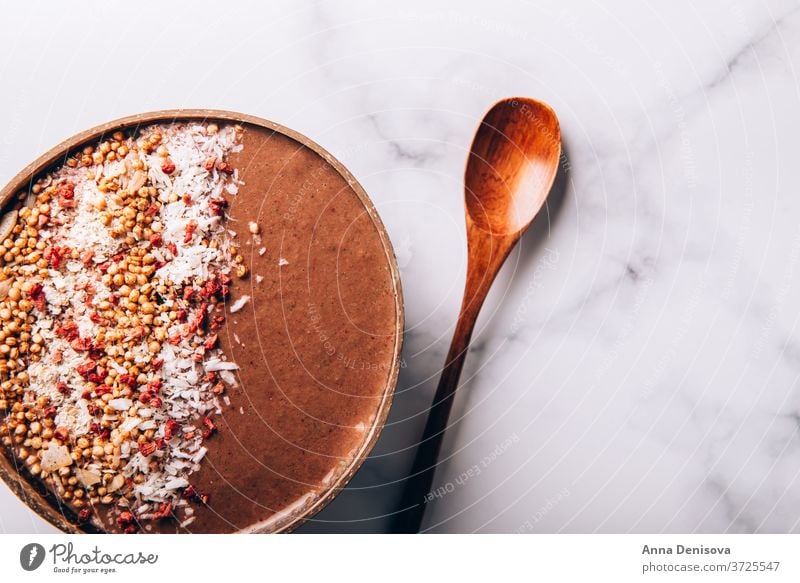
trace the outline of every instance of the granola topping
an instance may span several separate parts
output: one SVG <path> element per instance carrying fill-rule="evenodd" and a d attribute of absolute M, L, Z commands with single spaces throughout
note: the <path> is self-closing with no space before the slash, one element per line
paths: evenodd
<path fill-rule="evenodd" d="M 188 481 L 208 451 L 204 443 L 220 430 L 213 417 L 230 401 L 224 393 L 236 383 L 237 364 L 228 361 L 218 345 L 218 332 L 224 324 L 224 303 L 230 299 L 234 279 L 248 276 L 232 232 L 225 227 L 228 198 L 236 195 L 240 183 L 237 171 L 226 160 L 241 148 L 242 128 L 230 125 L 178 123 L 147 126 L 127 135 L 120 132 L 70 155 L 64 166 L 39 179 L 0 220 L 0 414 L 0 437 L 4 446 L 75 511 L 79 523 L 94 519 L 137 533 L 150 521 L 174 518 L 185 527 L 194 519 L 191 505 L 208 502 Z M 250 298 L 243 296 L 233 302 L 239 310 Z"/>

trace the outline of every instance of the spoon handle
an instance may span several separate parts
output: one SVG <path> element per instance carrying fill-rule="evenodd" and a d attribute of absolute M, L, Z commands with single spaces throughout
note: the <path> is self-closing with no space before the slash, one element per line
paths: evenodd
<path fill-rule="evenodd" d="M 501 266 L 518 237 L 494 236 L 478 229 L 468 220 L 467 228 L 469 244 L 469 253 L 466 285 L 460 313 L 454 334 L 421 440 L 418 447 L 410 475 L 405 484 L 400 509 L 394 520 L 394 533 L 415 533 L 419 531 L 433 480 L 438 458 L 452 405 L 477 317 L 490 288 Z"/>
<path fill-rule="evenodd" d="M 410 475 L 406 482 L 400 507 L 402 512 L 397 515 L 395 532 L 408 533 L 415 533 L 419 531 L 427 501 L 427 496 L 430 492 L 438 458 L 457 386 L 463 366 L 469 342 L 474 326 L 475 320 L 467 321 L 463 313 L 459 319 L 428 417 L 422 437 L 418 447 Z"/>

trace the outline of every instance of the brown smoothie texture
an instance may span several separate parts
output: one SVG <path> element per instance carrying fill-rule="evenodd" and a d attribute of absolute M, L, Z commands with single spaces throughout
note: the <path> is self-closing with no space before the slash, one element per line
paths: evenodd
<path fill-rule="evenodd" d="M 273 531 L 319 499 L 323 490 L 337 482 L 365 444 L 391 380 L 398 343 L 397 288 L 385 242 L 365 205 L 345 178 L 319 154 L 287 136 L 255 125 L 245 125 L 243 149 L 230 160 L 245 184 L 230 202 L 228 228 L 233 230 L 251 275 L 233 286 L 228 308 L 245 294 L 251 297 L 241 310 L 229 315 L 219 339 L 228 359 L 238 363 L 237 386 L 228 392 L 231 405 L 215 418 L 219 431 L 206 444 L 209 450 L 199 471 L 191 477 L 196 490 L 209 495 L 208 505 L 196 507 L 196 520 L 187 528 L 193 532 Z M 174 533 L 178 525 L 162 520 L 157 530 Z M 251 233 L 250 222 L 258 224 L 258 234 Z"/>

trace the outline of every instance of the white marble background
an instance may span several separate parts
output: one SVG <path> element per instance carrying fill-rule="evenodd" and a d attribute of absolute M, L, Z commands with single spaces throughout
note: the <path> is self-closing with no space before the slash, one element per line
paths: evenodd
<path fill-rule="evenodd" d="M 425 527 L 436 532 L 800 532 L 800 341 L 797 335 L 800 279 L 800 102 L 795 67 L 800 64 L 800 5 L 796 0 L 614 1 L 348 1 L 288 2 L 9 2 L 0 21 L 0 178 L 7 180 L 36 155 L 79 130 L 124 115 L 161 108 L 217 107 L 260 115 L 307 133 L 347 164 L 375 201 L 392 237 L 402 269 L 407 319 L 405 363 L 391 420 L 377 448 L 349 488 L 304 531 L 385 531 L 421 428 L 457 313 L 465 269 L 462 174 L 471 135 L 485 110 L 498 98 L 521 94 L 549 101 L 561 118 L 567 161 L 545 216 L 509 260 L 484 311 L 466 369 L 435 485 L 445 493 L 429 506 Z M 51 530 L 1 487 L 0 532 L 41 532 Z"/>

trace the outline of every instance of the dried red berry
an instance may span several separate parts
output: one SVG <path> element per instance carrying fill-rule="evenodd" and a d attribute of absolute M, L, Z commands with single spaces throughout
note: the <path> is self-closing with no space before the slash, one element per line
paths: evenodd
<path fill-rule="evenodd" d="M 54 331 L 56 335 L 66 339 L 68 341 L 72 341 L 79 337 L 79 331 L 78 326 L 76 322 L 70 320 L 65 323 L 61 325 L 56 327 Z"/>
<path fill-rule="evenodd" d="M 203 423 L 207 429 L 203 431 L 203 438 L 209 438 L 216 430 L 216 426 L 209 417 L 203 417 Z"/>
<path fill-rule="evenodd" d="M 222 289 L 222 284 L 216 279 L 211 279 L 207 281 L 200 292 L 200 295 L 204 298 L 209 298 L 213 296 Z"/>
<path fill-rule="evenodd" d="M 93 372 L 89 374 L 87 380 L 91 382 L 99 384 L 103 384 L 107 376 L 107 371 L 101 367 L 97 367 L 97 372 Z"/>
<path fill-rule="evenodd" d="M 63 208 L 76 208 L 76 202 L 74 199 L 74 184 L 69 181 L 58 186 L 56 194 L 59 205 Z"/>
<path fill-rule="evenodd" d="M 69 247 L 63 246 L 62 247 L 56 246 L 52 246 L 45 249 L 42 256 L 49 264 L 54 269 L 59 269 L 64 256 L 70 253 Z"/>
<path fill-rule="evenodd" d="M 172 513 L 172 501 L 167 501 L 160 504 L 159 508 L 154 514 L 154 519 L 164 519 L 170 517 Z"/>
<path fill-rule="evenodd" d="M 216 166 L 217 170 L 221 172 L 223 172 L 230 175 L 234 173 L 234 168 L 230 165 L 224 162 L 219 162 Z"/>
<path fill-rule="evenodd" d="M 128 511 L 124 511 L 120 513 L 120 514 L 117 520 L 118 524 L 122 525 L 132 523 L 134 519 L 134 517 L 132 513 Z"/>
<path fill-rule="evenodd" d="M 224 210 L 228 204 L 227 200 L 220 198 L 216 198 L 209 201 L 209 208 L 213 214 L 217 216 L 221 216 Z"/>
<path fill-rule="evenodd" d="M 147 457 L 156 451 L 157 447 L 155 443 L 151 442 L 145 442 L 140 444 L 139 445 L 139 451 L 143 456 Z"/>
<path fill-rule="evenodd" d="M 89 351 L 92 347 L 92 340 L 89 338 L 82 338 L 78 337 L 73 339 L 70 343 L 70 346 L 77 352 L 84 352 Z"/>
<path fill-rule="evenodd" d="M 120 383 L 125 385 L 132 386 L 136 384 L 136 378 L 130 374 L 126 373 L 119 376 L 118 379 Z"/>
<path fill-rule="evenodd" d="M 162 164 L 161 169 L 165 174 L 170 174 L 175 171 L 176 168 L 174 163 L 171 160 L 167 160 Z"/>
<path fill-rule="evenodd" d="M 63 443 L 67 442 L 69 438 L 69 433 L 67 428 L 63 427 L 58 427 L 53 433 L 53 437 Z"/>
<path fill-rule="evenodd" d="M 186 244 L 190 243 L 196 230 L 198 226 L 197 221 L 192 219 L 188 223 L 185 228 L 185 234 L 183 242 Z"/>
<path fill-rule="evenodd" d="M 137 532 L 137 528 L 134 522 L 134 517 L 132 513 L 128 511 L 123 511 L 117 518 L 117 523 L 122 529 L 123 527 L 126 534 L 132 534 Z"/>
<path fill-rule="evenodd" d="M 29 291 L 29 295 L 34 305 L 39 311 L 44 312 L 46 309 L 46 300 L 43 289 L 43 285 L 40 283 L 34 283 Z"/>
<path fill-rule="evenodd" d="M 90 320 L 94 323 L 100 324 L 104 319 L 100 314 L 96 312 L 92 312 L 89 317 L 90 317 Z"/>
<path fill-rule="evenodd" d="M 93 358 L 102 358 L 105 354 L 105 343 L 101 342 L 100 342 L 90 344 L 89 352 Z"/>
<path fill-rule="evenodd" d="M 96 363 L 92 360 L 88 360 L 83 363 L 77 366 L 76 370 L 83 378 L 88 380 L 88 376 L 95 371 Z"/>
<path fill-rule="evenodd" d="M 97 387 L 96 387 L 95 391 L 94 391 L 97 396 L 101 396 L 105 394 L 109 394 L 113 392 L 113 390 L 110 386 L 106 385 L 101 385 Z"/>
<path fill-rule="evenodd" d="M 166 423 L 164 431 L 164 439 L 168 441 L 172 439 L 180 426 L 174 419 L 169 419 Z"/>
<path fill-rule="evenodd" d="M 208 303 L 202 302 L 198 310 L 193 314 L 188 326 L 189 333 L 195 333 L 202 325 L 207 315 Z"/>

